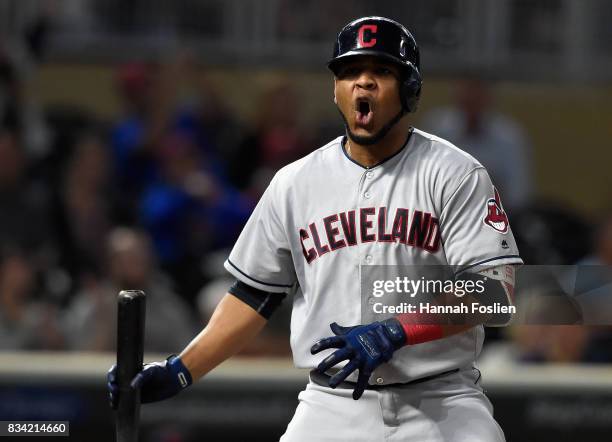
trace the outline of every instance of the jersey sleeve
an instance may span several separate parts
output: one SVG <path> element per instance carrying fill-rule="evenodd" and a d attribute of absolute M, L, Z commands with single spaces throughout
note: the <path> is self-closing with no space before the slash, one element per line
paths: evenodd
<path fill-rule="evenodd" d="M 289 292 L 295 283 L 296 279 L 290 247 L 285 228 L 277 212 L 277 208 L 284 207 L 280 195 L 277 176 L 275 176 L 258 203 L 245 226 L 224 265 L 226 269 L 239 280 L 248 285 L 263 291 L 280 293 Z"/>
<path fill-rule="evenodd" d="M 518 249 L 510 227 L 507 213 L 504 211 L 500 195 L 493 185 L 485 169 L 480 166 L 467 174 L 460 182 L 457 188 L 443 207 L 440 219 L 441 235 L 448 264 L 455 267 L 457 273 L 474 268 L 480 269 L 505 264 L 522 264 Z"/>

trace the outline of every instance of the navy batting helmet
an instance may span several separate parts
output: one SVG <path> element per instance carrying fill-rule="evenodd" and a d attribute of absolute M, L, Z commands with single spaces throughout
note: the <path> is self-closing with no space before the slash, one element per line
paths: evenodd
<path fill-rule="evenodd" d="M 400 66 L 402 73 L 400 89 L 400 96 L 403 108 L 407 112 L 412 112 L 416 110 L 421 91 L 422 82 L 420 72 L 420 61 L 418 47 L 415 40 L 409 31 L 401 24 L 391 19 L 375 16 L 370 16 L 356 19 L 345 26 L 338 35 L 334 47 L 333 57 L 328 63 L 329 69 L 336 74 L 345 60 L 356 56 L 369 55 L 382 58 Z"/>

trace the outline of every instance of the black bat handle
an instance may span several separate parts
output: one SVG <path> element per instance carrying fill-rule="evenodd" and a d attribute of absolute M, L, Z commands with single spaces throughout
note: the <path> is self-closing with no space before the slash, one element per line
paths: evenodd
<path fill-rule="evenodd" d="M 119 398 L 116 419 L 116 442 L 138 442 L 140 402 L 140 391 L 131 389 L 130 383 L 136 374 L 142 370 L 143 361 L 144 341 L 145 309 L 146 303 L 145 292 L 136 290 L 127 290 L 119 292 L 118 297 L 117 348 L 117 380 L 119 388 Z"/>

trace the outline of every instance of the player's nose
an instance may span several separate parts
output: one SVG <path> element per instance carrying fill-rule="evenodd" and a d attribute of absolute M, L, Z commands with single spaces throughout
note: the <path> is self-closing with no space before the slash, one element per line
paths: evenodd
<path fill-rule="evenodd" d="M 370 90 L 376 88 L 376 83 L 375 78 L 372 72 L 367 69 L 361 71 L 356 80 L 356 86 L 360 88 Z"/>

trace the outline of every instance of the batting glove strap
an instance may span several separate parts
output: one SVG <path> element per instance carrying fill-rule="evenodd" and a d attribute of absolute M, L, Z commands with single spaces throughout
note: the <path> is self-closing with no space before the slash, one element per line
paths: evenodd
<path fill-rule="evenodd" d="M 172 355 L 167 358 L 167 363 L 170 371 L 176 378 L 181 388 L 186 388 L 192 384 L 192 377 L 188 369 L 184 365 L 179 357 L 175 355 Z"/>
<path fill-rule="evenodd" d="M 388 320 L 381 321 L 381 323 L 387 336 L 393 343 L 395 350 L 407 344 L 407 337 L 401 323 L 397 319 L 393 318 L 386 319 Z"/>
<path fill-rule="evenodd" d="M 145 364 L 142 371 L 135 376 L 131 383 L 132 388 L 141 390 L 141 402 L 146 403 L 155 402 L 169 398 L 177 394 L 192 383 L 192 378 L 189 372 L 177 355 L 172 355 L 163 361 Z"/>

